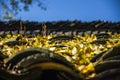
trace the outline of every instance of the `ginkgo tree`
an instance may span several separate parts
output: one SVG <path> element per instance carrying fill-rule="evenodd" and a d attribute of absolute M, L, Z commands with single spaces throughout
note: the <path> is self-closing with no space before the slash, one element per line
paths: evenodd
<path fill-rule="evenodd" d="M 41 0 L 0 0 L 0 6 L 2 10 L 1 10 L 3 14 L 2 15 L 3 19 L 13 19 L 13 17 L 19 13 L 19 12 L 25 10 L 23 11 L 27 11 L 30 10 L 30 6 L 33 5 L 38 5 L 38 8 L 39 6 L 41 10 L 46 10 L 46 8 L 43 4 L 43 1 Z"/>

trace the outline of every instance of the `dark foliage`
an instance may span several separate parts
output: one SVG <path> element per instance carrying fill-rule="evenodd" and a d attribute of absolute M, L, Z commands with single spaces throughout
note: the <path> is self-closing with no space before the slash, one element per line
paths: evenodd
<path fill-rule="evenodd" d="M 42 10 L 46 10 L 46 8 L 43 4 L 43 1 L 39 0 L 0 0 L 0 4 L 2 5 L 0 5 L 3 9 L 4 15 L 3 13 L 3 18 L 6 19 L 11 19 L 9 20 L 13 19 L 14 16 L 18 14 L 18 12 L 23 11 L 21 10 L 28 11 L 29 10 L 31 5 L 38 5 Z"/>

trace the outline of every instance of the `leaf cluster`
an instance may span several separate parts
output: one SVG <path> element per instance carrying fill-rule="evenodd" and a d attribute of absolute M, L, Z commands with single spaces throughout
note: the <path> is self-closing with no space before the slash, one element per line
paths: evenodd
<path fill-rule="evenodd" d="M 23 11 L 28 11 L 29 10 L 31 5 L 36 5 L 37 4 L 42 10 L 46 10 L 46 8 L 43 4 L 43 1 L 39 0 L 0 0 L 0 4 L 2 5 L 0 5 L 3 9 L 3 19 L 10 19 L 10 20 L 14 18 L 14 16 L 18 14 L 18 12 Z"/>

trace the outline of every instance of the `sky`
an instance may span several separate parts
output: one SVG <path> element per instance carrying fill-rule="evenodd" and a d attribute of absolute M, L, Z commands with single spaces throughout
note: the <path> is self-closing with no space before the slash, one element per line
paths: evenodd
<path fill-rule="evenodd" d="M 46 11 L 42 10 L 36 5 L 34 5 L 30 6 L 30 10 L 27 12 L 23 12 L 25 11 L 19 12 L 19 14 L 14 18 L 17 19 L 32 21 L 37 21 L 41 22 L 46 21 L 55 21 L 68 20 L 72 20 L 89 21 L 99 20 L 108 21 L 116 22 L 120 21 L 120 0 L 42 0 L 44 3 L 44 7 L 45 5 L 47 9 Z"/>

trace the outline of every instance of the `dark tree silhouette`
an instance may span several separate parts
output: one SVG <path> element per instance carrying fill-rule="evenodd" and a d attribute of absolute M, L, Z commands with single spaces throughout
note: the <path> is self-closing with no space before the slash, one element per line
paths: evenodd
<path fill-rule="evenodd" d="M 2 17 L 5 19 L 12 19 L 13 17 L 14 16 L 18 14 L 18 12 L 23 11 L 21 10 L 28 11 L 29 10 L 29 6 L 32 5 L 38 5 L 41 9 L 42 10 L 46 10 L 46 8 L 43 4 L 43 1 L 39 0 L 0 0 L 0 7 L 2 7 L 3 15 Z"/>

